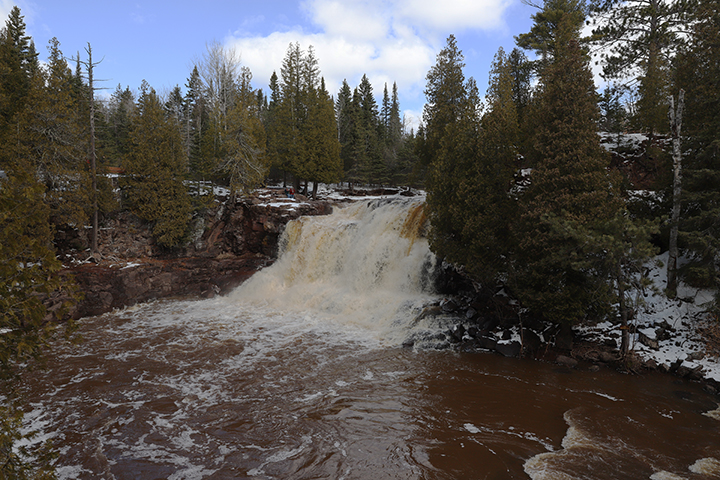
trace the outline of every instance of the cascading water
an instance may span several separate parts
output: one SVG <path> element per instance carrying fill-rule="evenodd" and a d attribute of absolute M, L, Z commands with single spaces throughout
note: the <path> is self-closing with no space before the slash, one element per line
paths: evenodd
<path fill-rule="evenodd" d="M 285 312 L 306 313 L 327 326 L 332 325 L 345 329 L 361 329 L 387 345 L 398 345 L 410 335 L 430 326 L 416 321 L 423 308 L 432 298 L 433 280 L 436 260 L 422 235 L 426 225 L 423 200 L 400 198 L 363 201 L 326 217 L 304 217 L 289 223 L 281 240 L 282 255 L 275 264 L 260 272 L 229 296 L 229 301 L 252 304 L 257 308 L 270 308 Z"/>
<path fill-rule="evenodd" d="M 59 479 L 152 479 L 185 480 L 216 479 L 512 479 L 663 480 L 720 478 L 720 445 L 718 403 L 697 385 L 660 374 L 635 378 L 603 369 L 596 372 L 569 370 L 540 362 L 433 349 L 399 347 L 407 339 L 430 338 L 446 329 L 442 319 L 419 314 L 426 303 L 436 300 L 431 289 L 435 261 L 423 236 L 422 202 L 410 199 L 396 198 L 356 203 L 325 217 L 304 218 L 288 224 L 282 257 L 228 296 L 203 301 L 169 300 L 141 305 L 79 322 L 84 342 L 76 346 L 57 341 L 46 370 L 27 374 L 28 426 L 52 441 L 59 453 Z"/>

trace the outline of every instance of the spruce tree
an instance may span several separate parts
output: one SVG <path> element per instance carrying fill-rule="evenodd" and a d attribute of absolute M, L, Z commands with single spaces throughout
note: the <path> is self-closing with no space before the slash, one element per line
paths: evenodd
<path fill-rule="evenodd" d="M 267 137 L 266 153 L 269 167 L 282 170 L 279 152 L 280 147 L 279 142 L 278 132 L 280 128 L 279 124 L 278 109 L 280 108 L 281 96 L 277 73 L 273 71 L 269 82 L 270 94 L 265 121 L 266 139 Z M 283 187 L 287 186 L 287 180 L 285 171 L 283 171 L 284 176 L 283 181 Z"/>
<path fill-rule="evenodd" d="M 190 178 L 196 182 L 196 188 L 198 195 L 203 195 L 201 181 L 212 179 L 212 166 L 207 158 L 203 156 L 202 143 L 204 131 L 209 121 L 206 100 L 202 81 L 197 66 L 194 66 L 186 85 L 186 91 L 183 101 L 183 108 L 185 112 L 185 125 L 183 129 L 184 133 L 185 149 L 188 160 L 188 167 Z"/>
<path fill-rule="evenodd" d="M 588 60 L 579 43 L 579 26 L 573 11 L 561 18 L 552 36 L 556 40 L 552 60 L 542 72 L 539 98 L 533 114 L 540 116 L 535 122 L 537 129 L 532 144 L 537 162 L 530 177 L 531 186 L 520 198 L 520 216 L 515 233 L 519 239 L 518 263 L 521 267 L 516 276 L 516 292 L 524 305 L 549 320 L 558 323 L 576 323 L 592 313 L 607 313 L 611 296 L 610 286 L 602 270 L 603 247 L 587 239 L 595 237 L 595 232 L 616 215 L 623 204 L 617 190 L 617 182 L 612 182 L 607 171 L 609 157 L 600 145 L 597 133 L 598 110 L 594 85 Z"/>
<path fill-rule="evenodd" d="M 321 79 L 320 89 L 309 91 L 308 118 L 303 133 L 305 159 L 299 167 L 298 176 L 313 181 L 313 188 L 312 195 L 314 199 L 317 195 L 318 182 L 329 183 L 339 180 L 342 172 L 342 166 L 340 158 L 340 146 L 337 136 L 337 125 L 334 112 L 333 102 L 325 87 L 324 79 Z"/>
<path fill-rule="evenodd" d="M 354 165 L 353 161 L 352 148 L 355 135 L 355 127 L 358 119 L 354 108 L 353 99 L 353 93 L 347 81 L 344 79 L 342 84 L 335 103 L 335 110 L 338 126 L 338 138 L 341 148 L 340 155 L 343 168 L 343 178 L 349 181 L 349 177 Z"/>
<path fill-rule="evenodd" d="M 304 53 L 297 42 L 288 47 L 281 69 L 281 102 L 277 109 L 277 128 L 276 132 L 277 144 L 277 150 L 280 168 L 286 172 L 293 173 L 293 163 L 303 157 L 302 144 L 302 126 L 305 121 L 305 103 L 303 97 L 303 78 L 302 74 Z M 299 178 L 296 178 L 295 188 L 299 187 Z"/>
<path fill-rule="evenodd" d="M 361 181 L 369 185 L 379 185 L 386 184 L 389 180 L 388 170 L 384 162 L 382 154 L 382 144 L 380 136 L 381 128 L 381 120 L 377 103 L 375 99 L 372 86 L 367 75 L 363 75 L 357 89 L 359 102 L 359 125 L 358 132 L 359 148 L 363 150 L 362 155 L 363 161 L 362 166 L 358 173 Z"/>
<path fill-rule="evenodd" d="M 111 166 L 120 166 L 125 160 L 125 156 L 129 153 L 131 144 L 130 133 L 135 112 L 135 97 L 132 91 L 127 86 L 124 90 L 119 84 L 110 97 L 107 108 L 108 112 L 108 120 L 107 124 L 108 128 L 109 145 L 105 146 L 108 152 L 109 162 Z"/>
<path fill-rule="evenodd" d="M 37 55 L 31 36 L 26 35 L 26 24 L 19 8 L 14 5 L 0 34 L 0 71 L 2 78 L 0 85 L 0 136 L 12 124 L 14 115 L 24 108 L 27 96 L 31 87 L 31 80 L 39 71 Z"/>
<path fill-rule="evenodd" d="M 720 14 L 720 2 L 716 0 L 701 0 L 695 13 L 693 26 L 687 47 L 681 51 L 676 62 L 676 88 L 686 90 L 683 123 L 683 143 L 686 147 L 684 154 L 682 212 L 680 224 L 680 242 L 689 261 L 680 271 L 681 277 L 687 284 L 697 287 L 709 288 L 715 291 L 715 302 L 710 307 L 717 313 L 720 303 L 720 226 L 717 221 L 720 216 L 720 144 L 717 139 L 720 128 Z"/>

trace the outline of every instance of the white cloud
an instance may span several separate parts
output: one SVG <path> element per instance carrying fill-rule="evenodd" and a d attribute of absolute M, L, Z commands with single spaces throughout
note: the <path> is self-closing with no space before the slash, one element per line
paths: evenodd
<path fill-rule="evenodd" d="M 5 22 L 11 10 L 15 3 L 10 0 L 0 0 L 0 21 L 3 23 L 0 23 L 0 28 L 4 28 Z"/>
<path fill-rule="evenodd" d="M 247 65 L 253 73 L 255 85 L 265 88 L 273 71 L 280 75 L 281 64 L 290 43 L 299 42 L 303 50 L 312 44 L 319 60 L 319 66 L 331 94 L 336 95 L 344 78 L 353 87 L 357 86 L 362 75 L 366 74 L 372 83 L 377 97 L 381 97 L 384 83 L 397 83 L 402 96 L 401 100 L 421 105 L 426 73 L 432 65 L 448 33 L 458 33 L 468 29 L 501 30 L 506 28 L 502 15 L 510 0 L 367 0 L 305 0 L 300 6 L 310 22 L 310 27 L 294 27 L 265 36 L 237 35 L 227 39 L 226 43 L 240 52 L 243 64 Z"/>

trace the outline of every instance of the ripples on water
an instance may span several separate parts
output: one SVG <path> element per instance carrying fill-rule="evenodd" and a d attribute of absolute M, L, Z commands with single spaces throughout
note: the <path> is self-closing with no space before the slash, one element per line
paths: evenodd
<path fill-rule="evenodd" d="M 286 252 L 278 262 L 227 297 L 201 301 L 161 301 L 81 321 L 84 343 L 76 347 L 58 344 L 47 372 L 34 372 L 29 380 L 30 420 L 60 450 L 60 479 L 228 479 L 232 478 L 283 479 L 468 479 L 720 479 L 717 403 L 697 385 L 661 375 L 630 377 L 608 371 L 580 372 L 532 361 L 503 359 L 490 354 L 462 354 L 428 348 L 406 349 L 399 347 L 406 338 L 431 338 L 446 327 L 441 319 L 414 320 L 424 304 L 434 298 L 427 290 L 427 276 L 434 262 L 423 239 L 403 234 L 416 203 L 361 204 L 328 217 L 297 222 L 288 228 Z"/>

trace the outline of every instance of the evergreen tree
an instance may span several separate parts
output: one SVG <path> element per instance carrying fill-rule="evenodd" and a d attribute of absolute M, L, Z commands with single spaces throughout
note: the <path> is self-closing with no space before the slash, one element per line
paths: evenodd
<path fill-rule="evenodd" d="M 108 136 L 110 140 L 109 145 L 106 146 L 109 164 L 113 166 L 118 166 L 124 163 L 126 155 L 129 153 L 131 146 L 130 131 L 135 113 L 135 97 L 132 91 L 127 87 L 123 90 L 119 84 L 111 95 L 107 109 L 107 125 L 109 129 Z"/>
<path fill-rule="evenodd" d="M 343 177 L 349 181 L 349 175 L 354 166 L 352 153 L 353 149 L 353 142 L 355 135 L 355 127 L 357 120 L 357 115 L 354 108 L 353 97 L 353 93 L 347 81 L 344 79 L 335 103 L 335 110 L 338 126 L 338 138 L 341 148 L 340 155 L 343 167 Z"/>
<path fill-rule="evenodd" d="M 212 178 L 213 167 L 208 158 L 203 155 L 202 142 L 209 119 L 206 98 L 204 94 L 204 87 L 197 66 L 194 66 L 186 85 L 186 92 L 183 102 L 183 108 L 185 112 L 185 150 L 188 160 L 188 167 L 190 178 L 196 181 L 198 194 L 202 194 L 200 181 Z"/>
<path fill-rule="evenodd" d="M 469 194 L 466 177 L 472 171 L 477 145 L 476 139 L 479 132 L 479 101 L 475 84 L 472 79 L 466 81 L 463 73 L 464 58 L 454 38 L 451 34 L 444 49 L 438 54 L 436 63 L 428 73 L 425 93 L 427 100 L 424 110 L 425 127 L 422 148 L 429 161 L 428 176 L 426 184 L 428 216 L 432 226 L 430 233 L 430 246 L 436 254 L 453 262 L 462 261 L 465 247 L 462 234 L 467 218 L 465 197 Z"/>
<path fill-rule="evenodd" d="M 397 84 L 393 82 L 393 89 L 389 111 L 388 128 L 387 126 L 388 131 L 387 140 L 390 145 L 397 146 L 401 139 L 403 132 L 403 126 L 400 114 L 400 108 Z"/>
<path fill-rule="evenodd" d="M 358 147 L 361 151 L 362 164 L 358 172 L 359 178 L 363 183 L 383 185 L 389 181 L 389 174 L 382 155 L 382 145 L 380 135 L 380 117 L 377 103 L 374 96 L 372 85 L 366 75 L 362 76 L 358 89 L 359 105 Z"/>
<path fill-rule="evenodd" d="M 241 70 L 240 84 L 233 104 L 228 113 L 225 128 L 220 136 L 221 152 L 218 169 L 226 175 L 229 181 L 231 199 L 235 199 L 238 194 L 246 194 L 264 182 L 267 171 L 265 155 L 265 146 L 267 142 L 265 135 L 265 130 L 260 118 L 260 113 L 256 106 L 256 96 L 251 87 L 252 76 L 249 70 L 244 66 Z"/>
<path fill-rule="evenodd" d="M 587 58 L 579 43 L 579 24 L 571 11 L 567 16 L 561 19 L 552 35 L 556 40 L 552 62 L 543 70 L 537 107 L 534 114 L 541 115 L 533 142 L 537 163 L 531 175 L 531 186 L 520 198 L 520 216 L 515 233 L 519 239 L 518 260 L 520 270 L 515 277 L 515 290 L 524 306 L 556 323 L 572 323 L 580 321 L 592 313 L 608 313 L 611 296 L 610 287 L 602 270 L 603 246 L 589 241 L 601 227 L 615 217 L 623 204 L 617 190 L 618 180 L 612 181 L 607 172 L 609 158 L 600 145 L 597 133 L 598 111 L 593 81 Z"/>
<path fill-rule="evenodd" d="M 380 113 L 380 117 L 379 128 L 380 138 L 383 143 L 387 142 L 390 119 L 390 115 L 391 103 L 387 85 L 385 82 L 383 92 L 383 98 Z"/>
<path fill-rule="evenodd" d="M 281 69 L 281 101 L 277 113 L 277 128 L 276 133 L 280 168 L 287 172 L 293 173 L 293 164 L 303 157 L 302 144 L 302 126 L 306 119 L 305 105 L 303 95 L 303 62 L 304 54 L 298 42 L 288 47 Z M 298 177 L 295 182 L 300 182 Z M 296 183 L 296 188 L 300 185 Z"/>
<path fill-rule="evenodd" d="M 80 127 L 79 108 L 74 92 L 74 77 L 59 47 L 59 42 L 54 38 L 49 41 L 49 57 L 46 71 L 35 75 L 30 91 L 27 96 L 28 106 L 19 116 L 18 130 L 21 137 L 19 141 L 25 144 L 26 154 L 33 163 L 38 179 L 46 185 L 46 201 L 51 209 L 51 217 L 54 223 L 82 227 L 89 217 L 90 193 L 91 181 L 87 166 L 87 141 L 82 136 L 84 129 Z"/>
<path fill-rule="evenodd" d="M 591 3 L 596 27 L 593 31 L 595 43 L 604 47 L 603 59 L 603 75 L 605 79 L 615 79 L 630 85 L 637 83 L 638 96 L 636 121 L 638 127 L 652 134 L 668 131 L 666 119 L 669 73 L 668 59 L 672 58 L 680 40 L 680 36 L 687 23 L 688 2 L 684 0 L 670 2 L 665 0 L 597 0 Z"/>
<path fill-rule="evenodd" d="M 280 107 L 281 98 L 280 87 L 277 74 L 274 70 L 271 76 L 269 85 L 270 91 L 270 96 L 267 109 L 267 114 L 265 120 L 265 126 L 267 142 L 266 153 L 269 166 L 274 169 L 282 170 L 280 157 L 278 152 L 280 148 L 278 133 L 280 128 L 279 123 L 278 110 Z M 283 187 L 287 186 L 286 181 L 284 177 Z"/>
<path fill-rule="evenodd" d="M 524 124 L 525 112 L 531 101 L 531 96 L 532 64 L 521 50 L 514 48 L 508 57 L 508 65 L 512 73 L 513 83 L 512 87 L 513 95 L 513 102 L 515 106 L 518 118 L 518 124 L 522 127 Z"/>
<path fill-rule="evenodd" d="M 4 27 L 0 33 L 0 72 L 2 80 L 0 84 L 0 136 L 12 125 L 14 115 L 23 109 L 26 97 L 31 89 L 31 80 L 39 71 L 37 55 L 31 36 L 26 35 L 24 19 L 19 8 L 14 5 Z"/>
<path fill-rule="evenodd" d="M 325 87 L 324 79 L 321 79 L 321 87 L 317 90 L 309 90 L 308 118 L 304 128 L 303 136 L 305 159 L 298 167 L 297 173 L 299 177 L 313 181 L 313 188 L 312 195 L 314 199 L 317 195 L 318 182 L 329 183 L 339 180 L 342 172 L 342 164 L 340 158 L 340 146 L 337 136 L 337 125 L 334 112 L 333 102 Z"/>
<path fill-rule="evenodd" d="M 9 165 L 6 178 L 0 178 L 0 326 L 3 332 L 3 340 L 0 345 L 0 478 L 17 479 L 55 478 L 53 463 L 55 455 L 47 443 L 33 444 L 31 434 L 23 434 L 23 412 L 18 400 L 18 383 L 21 373 L 29 368 L 31 360 L 41 360 L 59 325 L 68 334 L 72 333 L 73 323 L 57 323 L 68 309 L 68 301 L 53 315 L 48 315 L 43 299 L 68 286 L 59 275 L 61 265 L 56 257 L 52 242 L 53 233 L 49 223 L 49 209 L 43 200 L 44 186 L 37 182 L 31 171 L 25 167 L 29 161 L 16 159 L 15 165 Z"/>
<path fill-rule="evenodd" d="M 516 40 L 518 46 L 524 49 L 534 51 L 538 58 L 532 64 L 536 73 L 542 74 L 545 67 L 553 61 L 557 50 L 565 46 L 561 44 L 565 39 L 558 36 L 560 22 L 566 22 L 574 29 L 579 31 L 585 20 L 587 8 L 584 0 L 544 0 L 542 9 L 531 17 L 534 22 L 529 33 L 517 35 Z"/>
<path fill-rule="evenodd" d="M 126 174 L 121 184 L 127 206 L 131 211 L 146 221 L 153 222 L 153 234 L 158 245 L 169 248 L 179 245 L 186 237 L 189 225 L 191 209 L 186 187 L 183 183 L 183 176 L 186 166 L 186 158 L 181 135 L 176 123 L 167 120 L 163 107 L 156 93 L 147 83 L 143 82 L 137 105 L 137 113 L 130 133 L 131 143 L 130 150 L 124 164 Z"/>
<path fill-rule="evenodd" d="M 714 305 L 709 306 L 717 313 L 720 302 L 720 227 L 717 222 L 720 217 L 720 143 L 717 136 L 720 131 L 720 27 L 720 2 L 716 0 L 701 0 L 698 4 L 688 45 L 678 56 L 676 70 L 676 87 L 686 90 L 683 123 L 683 144 L 687 147 L 684 153 L 682 213 L 680 225 L 680 241 L 685 247 L 685 254 L 690 260 L 680 271 L 682 279 L 691 286 L 709 288 L 716 291 Z"/>
<path fill-rule="evenodd" d="M 460 261 L 472 275 L 482 283 L 491 283 L 510 276 L 513 268 L 509 260 L 513 257 L 516 240 L 511 234 L 513 222 L 517 217 L 517 203 L 516 192 L 512 191 L 518 160 L 519 131 L 517 113 L 513 99 L 513 86 L 512 65 L 501 47 L 491 66 L 489 86 L 487 92 L 488 111 L 482 116 L 482 128 L 479 134 L 478 154 L 473 169 L 469 171 L 463 186 L 466 222 L 461 234 L 466 247 L 463 252 L 464 256 Z"/>

